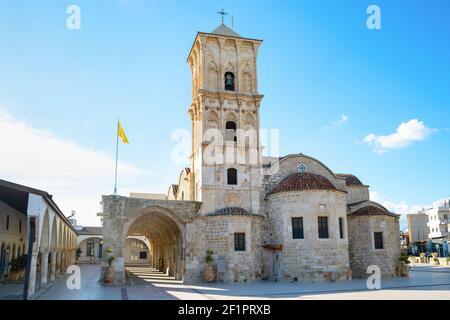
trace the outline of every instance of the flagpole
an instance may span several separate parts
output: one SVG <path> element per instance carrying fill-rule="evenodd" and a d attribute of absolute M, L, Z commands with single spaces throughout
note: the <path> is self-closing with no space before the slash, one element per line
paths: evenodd
<path fill-rule="evenodd" d="M 115 182 L 114 191 L 114 195 L 117 195 L 117 180 L 118 162 L 118 154 L 119 146 L 118 148 L 119 136 L 119 116 L 118 118 L 116 136 L 116 155 L 115 172 Z"/>

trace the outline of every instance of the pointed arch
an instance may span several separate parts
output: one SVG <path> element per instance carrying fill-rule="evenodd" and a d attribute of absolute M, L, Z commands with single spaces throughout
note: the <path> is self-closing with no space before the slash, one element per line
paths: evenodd
<path fill-rule="evenodd" d="M 51 234 L 50 249 L 53 251 L 57 249 L 57 244 L 58 246 L 57 239 L 57 221 L 56 223 L 57 218 L 55 217 L 54 216 L 51 230 Z"/>
<path fill-rule="evenodd" d="M 218 83 L 219 77 L 218 68 L 215 62 L 213 61 L 212 61 L 208 64 L 207 73 L 207 86 L 209 89 L 216 90 L 218 89 L 218 87 L 219 81 Z"/>
<path fill-rule="evenodd" d="M 247 63 L 242 70 L 242 74 L 241 89 L 242 92 L 247 92 L 249 93 L 253 91 L 253 78 L 250 66 Z"/>
<path fill-rule="evenodd" d="M 242 122 L 243 120 L 243 128 L 247 130 L 256 127 L 255 118 L 250 112 L 247 112 L 243 117 Z"/>
<path fill-rule="evenodd" d="M 41 234 L 39 244 L 40 252 L 47 251 L 49 250 L 49 242 L 50 232 L 49 219 L 49 215 L 48 208 L 45 212 L 43 220 L 42 219 Z"/>
<path fill-rule="evenodd" d="M 228 64 L 225 69 L 224 80 L 224 89 L 228 91 L 235 91 L 236 85 L 235 69 L 231 63 L 228 63 Z"/>
<path fill-rule="evenodd" d="M 219 118 L 219 116 L 217 112 L 213 110 L 210 110 L 207 115 L 207 124 L 206 122 L 207 128 L 218 128 Z"/>

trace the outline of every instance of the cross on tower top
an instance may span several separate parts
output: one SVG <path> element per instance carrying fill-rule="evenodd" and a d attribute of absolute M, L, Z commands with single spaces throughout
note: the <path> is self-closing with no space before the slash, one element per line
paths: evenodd
<path fill-rule="evenodd" d="M 223 10 L 225 9 L 222 8 L 221 11 L 218 11 L 217 14 L 221 15 L 222 24 L 224 24 L 224 16 L 229 14 Z"/>

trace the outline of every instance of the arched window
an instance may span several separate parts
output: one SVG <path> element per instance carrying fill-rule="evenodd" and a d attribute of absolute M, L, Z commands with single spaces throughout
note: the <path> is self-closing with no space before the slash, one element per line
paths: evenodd
<path fill-rule="evenodd" d="M 235 77 L 233 72 L 228 72 L 230 71 L 226 72 L 224 77 L 225 85 L 225 90 L 230 91 L 235 91 Z"/>
<path fill-rule="evenodd" d="M 236 123 L 233 121 L 227 121 L 226 123 L 225 140 L 228 141 L 237 141 L 236 131 L 237 127 Z"/>
<path fill-rule="evenodd" d="M 228 170 L 227 168 L 227 184 L 230 185 L 237 185 L 237 169 L 233 168 L 229 168 Z"/>

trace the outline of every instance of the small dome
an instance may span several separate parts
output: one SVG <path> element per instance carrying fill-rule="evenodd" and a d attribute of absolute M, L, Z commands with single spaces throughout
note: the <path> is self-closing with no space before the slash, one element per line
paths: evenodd
<path fill-rule="evenodd" d="M 226 207 L 224 208 L 218 209 L 213 213 L 207 214 L 208 216 L 221 215 L 252 215 L 248 211 L 240 207 Z"/>
<path fill-rule="evenodd" d="M 335 186 L 327 179 L 323 176 L 305 172 L 307 173 L 298 173 L 292 174 L 283 179 L 269 194 L 281 192 L 293 191 L 310 190 L 337 190 Z"/>
<path fill-rule="evenodd" d="M 368 216 L 385 215 L 397 217 L 398 215 L 378 206 L 371 205 L 367 205 L 360 208 L 348 214 L 351 216 Z"/>
<path fill-rule="evenodd" d="M 346 186 L 363 186 L 363 183 L 355 176 L 351 174 L 336 174 L 337 177 L 345 178 L 346 180 Z"/>

